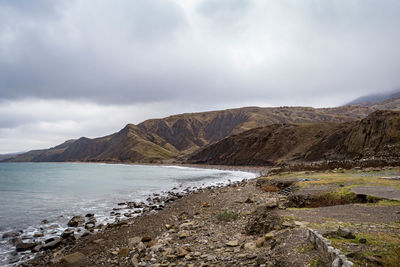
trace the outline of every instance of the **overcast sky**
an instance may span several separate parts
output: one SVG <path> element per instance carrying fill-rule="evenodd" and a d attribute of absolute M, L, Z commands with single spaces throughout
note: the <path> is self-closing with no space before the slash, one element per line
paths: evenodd
<path fill-rule="evenodd" d="M 69 139 L 82 136 L 95 137 L 115 132 L 128 123 L 138 123 L 148 118 L 162 117 L 176 113 L 201 111 L 253 105 L 263 106 L 302 105 L 318 107 L 341 105 L 361 95 L 389 91 L 400 87 L 400 1 L 396 0 L 278 0 L 274 1 L 260 0 L 103 0 L 0 0 L 0 154 L 52 146 Z"/>

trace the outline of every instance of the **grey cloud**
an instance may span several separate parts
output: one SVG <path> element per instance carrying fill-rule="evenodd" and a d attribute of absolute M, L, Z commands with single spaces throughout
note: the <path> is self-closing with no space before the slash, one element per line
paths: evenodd
<path fill-rule="evenodd" d="M 199 3 L 197 7 L 197 11 L 202 15 L 213 20 L 217 25 L 222 23 L 222 26 L 229 26 L 229 24 L 235 24 L 245 15 L 247 10 L 251 6 L 253 1 L 249 0 L 221 0 L 217 1 L 213 0 L 204 0 Z"/>
<path fill-rule="evenodd" d="M 356 0 L 352 1 L 250 1 L 238 0 L 210 1 L 196 1 L 193 6 L 184 6 L 181 1 L 152 0 L 142 1 L 43 1 L 28 1 L 2 1 L 0 7 L 0 49 L 0 99 L 16 100 L 27 98 L 82 100 L 108 104 L 133 104 L 154 102 L 183 101 L 190 103 L 219 106 L 223 103 L 264 103 L 278 105 L 335 105 L 347 102 L 357 96 L 379 90 L 388 90 L 399 86 L 400 54 L 396 52 L 400 44 L 400 37 L 398 33 L 400 7 L 397 1 Z M 322 103 L 316 96 L 326 99 Z"/>

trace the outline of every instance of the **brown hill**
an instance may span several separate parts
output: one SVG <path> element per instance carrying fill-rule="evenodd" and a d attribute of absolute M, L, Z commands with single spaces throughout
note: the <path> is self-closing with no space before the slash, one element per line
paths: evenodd
<path fill-rule="evenodd" d="M 358 106 L 345 106 L 343 107 L 318 109 L 307 107 L 283 107 L 269 108 L 249 107 L 217 111 L 181 114 L 159 119 L 153 119 L 145 121 L 137 125 L 129 124 L 119 132 L 108 136 L 92 139 L 82 137 L 76 140 L 72 140 L 50 149 L 32 151 L 15 157 L 10 161 L 100 161 L 123 162 L 160 162 L 193 152 L 209 144 L 220 140 L 232 134 L 236 134 L 252 128 L 279 123 L 339 122 L 349 121 L 364 117 L 371 112 L 371 108 Z"/>
<path fill-rule="evenodd" d="M 230 136 L 216 143 L 210 145 L 190 156 L 188 161 L 192 163 L 219 164 L 224 165 L 272 165 L 283 162 L 296 161 L 335 160 L 369 158 L 373 157 L 398 158 L 400 154 L 400 112 L 386 111 L 377 111 L 362 120 L 344 123 L 329 123 L 295 124 L 286 125 L 278 124 L 254 129 Z"/>

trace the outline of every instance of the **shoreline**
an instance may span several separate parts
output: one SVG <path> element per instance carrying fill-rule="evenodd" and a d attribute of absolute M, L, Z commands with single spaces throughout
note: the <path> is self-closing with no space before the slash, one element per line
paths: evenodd
<path fill-rule="evenodd" d="M 62 161 L 58 162 L 54 161 L 46 162 L 45 161 L 41 162 L 25 161 L 27 162 L 0 162 L 1 163 L 11 164 L 26 163 L 48 163 L 53 164 L 51 163 L 61 164 L 65 163 L 69 164 L 73 163 L 82 164 L 99 164 L 122 165 L 146 166 L 158 166 L 165 167 L 172 166 L 194 168 L 213 169 L 224 170 L 243 171 L 256 173 L 269 170 L 274 166 L 254 166 L 250 165 L 246 166 L 242 165 L 218 165 L 204 164 L 182 163 L 145 163 L 123 162 L 101 161 Z"/>
<path fill-rule="evenodd" d="M 166 204 L 164 209 L 147 213 L 142 216 L 110 225 L 101 232 L 84 236 L 78 240 L 67 242 L 52 250 L 38 254 L 35 259 L 20 265 L 25 267 L 38 266 L 156 266 L 160 267 L 175 266 L 195 267 L 200 266 L 305 266 L 330 259 L 314 245 L 314 250 L 310 241 L 310 233 L 319 233 L 331 241 L 323 243 L 329 245 L 336 240 L 329 239 L 329 234 L 335 234 L 336 227 L 350 227 L 358 238 L 365 237 L 368 242 L 352 247 L 352 251 L 360 248 L 367 253 L 370 246 L 374 249 L 381 249 L 374 244 L 379 236 L 371 235 L 377 229 L 387 236 L 400 234 L 400 228 L 394 225 L 389 229 L 386 225 L 400 219 L 400 205 L 390 206 L 377 204 L 373 205 L 356 203 L 322 206 L 312 209 L 292 208 L 289 197 L 276 192 L 264 190 L 261 185 L 267 180 L 257 178 L 216 188 L 210 188 L 188 193 L 172 202 Z M 318 184 L 318 180 L 329 181 L 334 176 L 344 180 L 342 170 L 332 170 L 328 172 L 300 172 L 296 174 L 301 183 Z M 399 170 L 392 168 L 386 168 L 379 170 L 370 168 L 363 170 L 355 169 L 348 172 L 359 176 L 348 175 L 348 179 L 356 183 L 378 171 L 384 174 L 398 175 Z M 318 179 L 304 179 L 304 174 L 321 177 Z M 333 179 L 331 189 L 340 188 Z M 342 255 L 355 259 L 355 254 L 348 253 Z M 366 219 L 369 223 L 366 228 L 363 223 Z M 365 258 L 370 262 L 378 258 Z M 309 195 L 305 188 L 303 194 Z M 348 249 L 339 245 L 339 249 Z M 334 243 L 335 250 L 338 244 Z M 326 190 L 323 186 L 318 188 Z"/>
<path fill-rule="evenodd" d="M 245 179 L 224 185 L 216 186 L 209 186 L 190 191 L 185 191 L 176 199 L 172 201 L 168 201 L 163 209 L 159 210 L 152 210 L 142 213 L 138 216 L 113 223 L 108 224 L 104 229 L 95 233 L 85 235 L 80 238 L 61 245 L 56 250 L 63 251 L 74 250 L 74 248 L 80 248 L 85 247 L 87 243 L 92 243 L 96 244 L 105 240 L 104 236 L 116 234 L 121 234 L 121 230 L 125 230 L 125 228 L 137 227 L 139 225 L 137 232 L 144 236 L 150 236 L 153 240 L 156 235 L 162 233 L 168 225 L 166 222 L 170 222 L 173 226 L 173 221 L 178 215 L 193 213 L 189 204 L 193 198 L 200 196 L 204 199 L 201 202 L 204 207 L 209 202 L 202 202 L 208 199 L 211 193 L 221 190 L 249 185 L 250 183 L 255 184 L 255 180 L 260 176 L 256 176 L 255 178 L 249 179 Z M 45 252 L 40 252 L 32 259 L 26 262 L 21 263 L 19 266 L 38 266 L 44 264 L 50 264 L 50 266 L 58 266 L 60 265 L 71 266 L 67 264 L 62 265 L 58 256 L 56 260 L 52 259 L 54 255 L 53 251 L 43 251 Z M 168 212 L 173 209 L 176 213 L 176 206 L 178 206 L 178 212 L 174 216 Z M 186 211 L 180 211 L 179 209 L 182 209 Z M 155 228 L 154 224 L 158 225 Z"/>
<path fill-rule="evenodd" d="M 27 244 L 31 240 L 36 244 L 42 243 L 42 247 L 35 246 L 29 249 L 34 250 L 34 254 L 23 252 L 17 255 L 12 251 L 11 258 L 8 258 L 10 266 L 17 264 L 23 264 L 32 260 L 39 254 L 48 249 L 43 250 L 47 243 L 54 241 L 60 241 L 62 243 L 64 238 L 63 235 L 70 237 L 74 234 L 74 238 L 79 239 L 88 235 L 101 233 L 116 224 L 128 222 L 144 216 L 153 215 L 156 211 L 160 211 L 166 206 L 178 199 L 184 198 L 190 195 L 209 190 L 214 190 L 219 188 L 232 186 L 237 183 L 241 183 L 248 180 L 256 179 L 260 175 L 254 169 L 250 172 L 248 168 L 233 168 L 230 166 L 211 166 L 214 168 L 208 168 L 208 166 L 189 165 L 153 164 L 126 164 L 130 165 L 146 166 L 150 165 L 156 167 L 180 167 L 191 168 L 212 169 L 244 172 L 253 174 L 255 176 L 249 179 L 244 178 L 235 181 L 227 180 L 204 183 L 207 185 L 198 186 L 176 187 L 167 189 L 148 194 L 139 202 L 135 202 L 128 199 L 119 203 L 115 203 L 114 206 L 109 208 L 110 214 L 103 219 L 100 224 L 94 220 L 94 224 L 92 228 L 86 228 L 86 224 L 91 221 L 86 218 L 85 224 L 77 228 L 73 228 L 57 224 L 57 229 L 62 229 L 56 233 L 41 236 L 35 239 L 34 233 L 30 231 L 33 236 L 29 238 L 25 237 L 22 242 Z M 84 217 L 85 214 L 74 213 L 78 216 Z M 22 261 L 16 261 L 23 257 L 29 257 Z M 50 223 L 47 227 L 52 227 L 54 223 Z M 103 164 L 98 162 L 89 162 L 96 164 Z M 67 163 L 82 163 L 80 162 L 64 162 Z M 62 247 L 63 244 L 58 244 L 57 247 Z M 96 214 L 90 217 L 96 218 Z M 109 223 L 107 217 L 112 220 Z M 15 238 L 23 235 L 22 233 Z M 8 233 L 16 232 L 15 230 Z"/>

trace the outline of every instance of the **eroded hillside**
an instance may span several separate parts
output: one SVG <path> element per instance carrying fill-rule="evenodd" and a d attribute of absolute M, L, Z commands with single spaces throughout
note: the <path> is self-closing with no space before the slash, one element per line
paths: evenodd
<path fill-rule="evenodd" d="M 189 157 L 189 162 L 196 163 L 231 165 L 274 165 L 282 162 L 297 161 L 337 160 L 369 158 L 373 157 L 396 158 L 400 157 L 400 112 L 388 111 L 376 111 L 364 119 L 357 121 L 342 123 L 323 123 L 301 124 L 278 124 L 254 129 L 230 136 L 195 153 Z"/>

